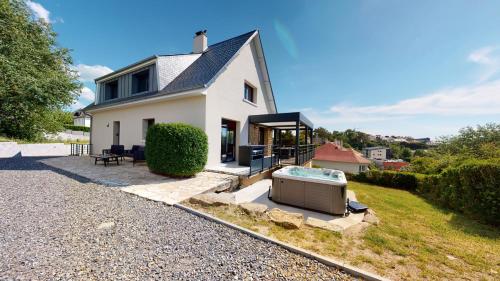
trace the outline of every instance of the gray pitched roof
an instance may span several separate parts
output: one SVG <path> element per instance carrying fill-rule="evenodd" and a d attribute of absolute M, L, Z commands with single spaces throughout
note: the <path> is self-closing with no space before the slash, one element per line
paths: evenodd
<path fill-rule="evenodd" d="M 255 34 L 256 30 L 249 32 L 209 46 L 206 51 L 202 53 L 199 57 L 166 86 L 156 92 L 132 96 L 117 100 L 106 102 L 102 102 L 97 105 L 93 103 L 82 109 L 87 110 L 95 109 L 112 105 L 127 103 L 131 101 L 146 99 L 159 96 L 172 94 L 191 90 L 203 88 L 207 86 L 250 38 Z M 114 72 L 99 78 L 96 81 L 118 72 Z M 119 70 L 122 71 L 137 64 L 137 63 Z M 147 59 L 155 57 L 162 57 L 160 56 L 154 56 Z"/>
<path fill-rule="evenodd" d="M 205 87 L 231 59 L 256 31 L 255 30 L 236 37 L 211 45 L 207 49 L 203 54 L 161 91 L 168 93 L 180 92 Z"/>

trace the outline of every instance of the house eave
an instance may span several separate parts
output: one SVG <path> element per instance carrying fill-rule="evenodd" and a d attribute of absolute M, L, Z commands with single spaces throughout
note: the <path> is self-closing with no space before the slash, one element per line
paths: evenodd
<path fill-rule="evenodd" d="M 177 93 L 165 94 L 161 94 L 161 92 L 156 95 L 142 99 L 137 100 L 133 100 L 128 102 L 116 104 L 102 105 L 99 107 L 93 109 L 91 108 L 84 111 L 88 113 L 93 113 L 117 109 L 130 107 L 132 106 L 148 104 L 163 101 L 174 100 L 184 98 L 199 96 L 204 96 L 208 93 L 205 88 L 200 88 L 191 90 Z"/>
<path fill-rule="evenodd" d="M 155 62 L 158 57 L 159 56 L 153 55 L 155 56 L 152 56 L 132 64 L 125 67 L 119 69 L 103 76 L 99 77 L 95 79 L 95 83 L 101 82 L 112 79 L 127 73 L 132 72 L 148 65 Z"/>

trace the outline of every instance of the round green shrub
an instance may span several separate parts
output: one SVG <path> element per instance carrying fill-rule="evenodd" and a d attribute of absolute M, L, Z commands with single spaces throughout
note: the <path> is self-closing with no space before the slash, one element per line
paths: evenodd
<path fill-rule="evenodd" d="M 146 141 L 145 153 L 147 165 L 152 172 L 175 177 L 190 177 L 202 171 L 207 161 L 208 149 L 208 138 L 204 131 L 193 126 L 181 123 L 160 123 L 150 127 L 147 132 Z"/>

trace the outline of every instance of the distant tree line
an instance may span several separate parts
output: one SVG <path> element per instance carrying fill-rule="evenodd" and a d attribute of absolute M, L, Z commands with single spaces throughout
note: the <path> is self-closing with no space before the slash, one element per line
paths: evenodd
<path fill-rule="evenodd" d="M 479 160 L 500 161 L 500 124 L 491 123 L 483 126 L 479 125 L 476 127 L 466 127 L 461 129 L 457 135 L 438 138 L 438 145 L 431 149 L 420 151 L 415 154 L 411 162 L 411 170 L 418 173 L 431 174 L 436 174 L 440 173 L 447 168 L 453 166 L 458 166 L 466 161 L 475 160 Z"/>
<path fill-rule="evenodd" d="M 314 130 L 315 137 L 327 141 L 342 141 L 344 147 L 353 148 L 361 152 L 362 148 L 380 146 L 389 147 L 391 150 L 392 158 L 401 159 L 406 161 L 410 161 L 413 154 L 412 149 L 428 149 L 427 145 L 423 143 L 421 144 L 399 143 L 391 143 L 386 140 L 378 138 L 372 138 L 369 134 L 352 129 L 348 129 L 344 131 L 330 131 L 322 127 L 319 127 Z"/>

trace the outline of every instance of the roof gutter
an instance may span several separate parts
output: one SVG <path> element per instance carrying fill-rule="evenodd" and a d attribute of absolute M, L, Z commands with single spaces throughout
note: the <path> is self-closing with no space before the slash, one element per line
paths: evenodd
<path fill-rule="evenodd" d="M 197 88 L 199 89 L 188 90 L 190 91 L 181 92 L 173 94 L 159 95 L 155 97 L 150 97 L 143 99 L 117 104 L 110 104 L 109 106 L 105 106 L 100 108 L 92 109 L 86 111 L 92 113 L 103 111 L 119 108 L 124 108 L 135 105 L 152 103 L 160 101 L 173 100 L 183 98 L 198 96 L 204 96 L 208 93 L 205 88 Z"/>

